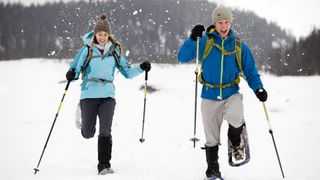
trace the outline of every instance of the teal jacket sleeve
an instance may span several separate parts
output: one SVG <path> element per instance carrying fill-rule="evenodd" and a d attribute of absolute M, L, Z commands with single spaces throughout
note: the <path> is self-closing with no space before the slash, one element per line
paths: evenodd
<path fill-rule="evenodd" d="M 125 58 L 125 57 L 121 55 L 119 59 L 120 60 L 119 65 L 120 63 L 120 67 L 117 67 L 121 73 L 125 78 L 130 79 L 135 77 L 142 73 L 143 71 L 140 67 L 140 65 L 136 65 L 135 67 L 131 67 L 128 62 Z"/>
<path fill-rule="evenodd" d="M 70 67 L 71 68 L 75 69 L 76 75 L 76 77 L 74 78 L 78 79 L 80 75 L 82 68 L 86 60 L 88 53 L 88 47 L 84 46 L 86 47 L 81 48 L 74 58 L 73 62 Z"/>
<path fill-rule="evenodd" d="M 76 67 L 79 61 L 81 54 L 82 53 L 84 49 L 85 49 L 87 48 L 83 47 L 79 49 L 77 53 L 73 59 L 72 64 L 71 62 L 69 70 L 74 69 L 76 69 Z"/>

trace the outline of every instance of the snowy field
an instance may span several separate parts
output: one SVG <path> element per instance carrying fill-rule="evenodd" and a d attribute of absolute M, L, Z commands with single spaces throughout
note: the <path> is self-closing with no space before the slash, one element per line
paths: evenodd
<path fill-rule="evenodd" d="M 138 90 L 144 83 L 144 74 L 132 80 L 127 80 L 118 74 L 115 79 L 117 104 L 113 124 L 113 151 L 111 163 L 116 173 L 111 175 L 103 176 L 97 176 L 97 135 L 90 140 L 83 139 L 75 125 L 75 112 L 80 93 L 80 81 L 72 83 L 67 94 L 40 166 L 40 172 L 35 176 L 33 170 L 37 165 L 42 150 L 59 105 L 65 85 L 62 81 L 65 77 L 65 73 L 68 67 L 68 61 L 55 61 L 39 59 L 27 59 L 0 63 L 0 180 L 98 180 L 102 179 L 117 180 L 131 179 L 138 180 L 200 180 L 205 177 L 204 172 L 206 168 L 205 152 L 199 148 L 204 144 L 204 136 L 200 112 L 198 109 L 197 136 L 200 140 L 195 149 L 189 140 L 193 135 L 194 93 L 194 65 L 162 65 L 154 64 L 149 76 L 148 84 L 158 89 L 157 93 L 147 94 L 147 100 L 145 130 L 144 136 L 146 140 L 142 145 L 139 141 L 141 134 L 143 107 L 143 91 Z M 277 77 L 262 73 L 262 79 L 269 94 L 267 105 L 272 126 L 286 178 L 292 180 L 311 180 L 320 179 L 319 171 L 320 149 L 319 141 L 320 135 L 319 104 L 320 96 L 320 76 L 304 77 Z M 219 152 L 221 171 L 226 180 L 270 180 L 282 178 L 262 105 L 257 99 L 244 80 L 241 84 L 241 91 L 244 95 L 245 117 L 248 130 L 252 158 L 249 164 L 241 167 L 230 167 L 227 162 L 226 136 L 228 123 L 224 123 L 222 131 L 222 145 Z"/>

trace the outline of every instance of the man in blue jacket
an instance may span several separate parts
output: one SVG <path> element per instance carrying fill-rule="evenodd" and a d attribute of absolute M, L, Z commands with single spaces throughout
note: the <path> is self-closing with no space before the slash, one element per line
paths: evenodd
<path fill-rule="evenodd" d="M 232 144 L 232 154 L 236 160 L 242 160 L 244 157 L 244 149 L 243 140 L 240 136 L 245 125 L 243 114 L 242 94 L 239 93 L 239 74 L 243 73 L 250 87 L 254 92 L 259 100 L 263 102 L 267 100 L 267 93 L 263 86 L 259 75 L 257 71 L 254 59 L 247 45 L 242 41 L 237 40 L 234 32 L 231 28 L 231 24 L 233 19 L 231 10 L 223 6 L 216 7 L 212 13 L 213 25 L 208 27 L 205 36 L 202 36 L 204 29 L 204 25 L 197 25 L 192 29 L 190 37 L 184 43 L 179 51 L 178 60 L 183 63 L 193 60 L 196 56 L 196 42 L 199 37 L 199 59 L 202 63 L 201 73 L 199 79 L 203 86 L 201 96 L 201 110 L 204 129 L 206 139 L 205 148 L 207 165 L 206 176 L 209 178 L 221 178 L 221 174 L 219 170 L 218 155 L 218 146 L 220 143 L 220 130 L 224 118 L 229 124 L 228 137 Z M 238 46 L 239 53 L 236 52 Z"/>

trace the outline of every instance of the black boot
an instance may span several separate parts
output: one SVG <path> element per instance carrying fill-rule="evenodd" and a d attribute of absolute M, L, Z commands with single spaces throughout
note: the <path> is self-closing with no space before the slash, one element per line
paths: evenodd
<path fill-rule="evenodd" d="M 241 125 L 240 127 L 236 128 L 229 124 L 228 133 L 228 137 L 231 142 L 233 146 L 239 146 L 241 141 L 241 137 L 240 136 L 242 132 L 243 128 L 244 125 L 245 127 L 245 124 Z"/>
<path fill-rule="evenodd" d="M 206 159 L 208 166 L 207 170 L 206 171 L 206 175 L 208 178 L 212 177 L 216 177 L 220 178 L 221 176 L 221 174 L 219 170 L 218 155 L 218 150 L 219 148 L 217 144 L 216 146 L 210 147 L 205 146 L 206 155 Z"/>
<path fill-rule="evenodd" d="M 98 142 L 98 162 L 99 160 L 98 169 L 98 173 L 100 174 L 113 173 L 113 172 L 111 168 L 110 169 L 111 165 L 110 163 L 112 148 L 112 140 L 111 135 L 107 137 L 99 137 Z M 110 172 L 111 170 L 112 172 Z"/>
<path fill-rule="evenodd" d="M 240 127 L 236 128 L 229 124 L 228 134 L 228 138 L 232 145 L 232 154 L 233 156 L 237 161 L 245 159 L 244 158 L 244 148 L 243 139 L 241 137 L 242 132 L 245 125 L 246 124 L 241 125 Z"/>

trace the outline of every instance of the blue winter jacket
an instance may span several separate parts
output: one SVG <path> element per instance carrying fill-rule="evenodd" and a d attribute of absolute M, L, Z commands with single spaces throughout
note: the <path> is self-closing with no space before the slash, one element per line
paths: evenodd
<path fill-rule="evenodd" d="M 91 59 L 82 76 L 83 82 L 81 85 L 81 95 L 80 99 L 91 98 L 103 98 L 110 97 L 115 99 L 115 87 L 113 83 L 115 70 L 117 68 L 125 78 L 132 78 L 142 73 L 143 71 L 139 65 L 131 68 L 124 56 L 121 55 L 119 59 L 120 61 L 120 69 L 117 65 L 114 56 L 109 56 L 94 58 Z M 76 74 L 76 78 L 78 78 L 85 62 L 88 54 L 88 47 L 84 45 L 78 52 L 74 58 L 70 66 L 70 69 L 75 69 Z M 83 40 L 85 44 L 90 46 L 93 36 L 93 32 L 89 32 L 83 36 Z M 92 56 L 102 55 L 97 47 L 93 47 L 93 52 Z M 114 45 L 112 45 L 108 51 L 103 54 L 108 54 L 112 50 Z M 92 79 L 99 80 L 103 81 L 92 81 Z M 116 52 L 120 55 L 118 51 Z"/>
<path fill-rule="evenodd" d="M 206 35 L 199 39 L 199 59 L 202 63 L 202 76 L 204 81 L 211 84 L 227 84 L 233 82 L 238 76 L 240 71 L 236 61 L 236 54 L 228 55 L 222 55 L 221 50 L 214 46 L 205 60 L 202 60 L 207 39 L 206 36 L 208 35 L 212 35 L 215 43 L 223 47 L 230 52 L 234 51 L 235 45 L 234 33 L 231 29 L 230 35 L 223 39 L 221 37 L 218 33 L 214 31 L 210 33 L 206 31 Z M 248 83 L 250 87 L 254 92 L 258 89 L 263 87 L 260 77 L 257 71 L 254 59 L 249 49 L 246 44 L 242 40 L 242 67 Z M 201 97 L 205 99 L 216 100 L 223 100 L 229 97 L 234 94 L 239 93 L 239 86 L 238 85 L 225 88 L 210 88 L 203 86 L 202 90 Z M 188 62 L 192 60 L 196 57 L 196 41 L 188 38 L 184 43 L 179 51 L 178 57 L 178 61 L 183 63 Z M 220 93 L 222 94 L 222 98 L 220 98 Z"/>

